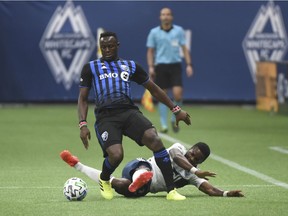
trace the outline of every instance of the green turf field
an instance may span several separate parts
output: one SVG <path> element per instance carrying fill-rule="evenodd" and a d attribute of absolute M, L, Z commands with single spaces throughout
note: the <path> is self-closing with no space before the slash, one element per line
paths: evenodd
<path fill-rule="evenodd" d="M 213 106 L 198 106 L 184 107 L 192 116 L 192 125 L 188 127 L 181 123 L 181 130 L 178 135 L 171 132 L 162 138 L 167 148 L 174 141 L 179 141 L 186 145 L 193 144 L 199 141 L 203 141 L 209 144 L 213 155 L 199 168 L 216 172 L 218 177 L 209 180 L 212 184 L 224 190 L 235 189 L 242 189 L 246 198 L 236 198 L 210 197 L 201 193 L 193 185 L 178 190 L 188 198 L 184 201 L 166 201 L 165 193 L 153 194 L 137 199 L 128 199 L 116 194 L 114 200 L 108 201 L 102 198 L 98 187 L 92 180 L 70 167 L 60 159 L 59 153 L 66 148 L 79 157 L 82 162 L 100 169 L 102 164 L 102 153 L 96 139 L 93 127 L 94 117 L 90 106 L 88 122 L 92 135 L 89 151 L 85 150 L 79 138 L 77 111 L 76 105 L 26 106 L 17 107 L 7 106 L 0 108 L 0 150 L 1 154 L 0 191 L 0 215 L 55 215 L 60 216 L 107 215 L 116 216 L 137 215 L 141 216 L 174 215 L 258 215 L 277 216 L 288 215 L 288 116 L 274 115 L 257 111 L 253 108 Z M 67 179 L 74 176 L 79 177 L 86 181 L 89 187 L 88 196 L 81 202 L 70 202 L 65 199 L 62 193 L 63 185 Z M 151 157 L 151 152 L 145 147 L 139 147 L 128 139 L 124 139 L 125 159 L 114 174 L 120 176 L 122 168 L 126 162 L 137 157 Z M 156 126 L 159 126 L 157 113 L 144 112 Z M 278 151 L 269 148 L 278 147 Z"/>

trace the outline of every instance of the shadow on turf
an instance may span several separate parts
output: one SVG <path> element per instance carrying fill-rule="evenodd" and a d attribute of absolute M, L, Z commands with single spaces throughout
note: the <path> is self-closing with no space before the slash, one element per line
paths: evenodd
<path fill-rule="evenodd" d="M 153 195 L 149 195 L 142 197 L 126 197 L 119 195 L 114 196 L 113 200 L 124 199 L 122 198 L 129 200 L 146 199 L 152 199 L 150 198 L 156 199 L 154 198 L 166 199 L 166 195 L 162 195 L 152 194 Z M 100 200 L 107 201 L 104 198 L 96 196 L 87 199 L 87 198 L 82 201 L 78 201 L 81 202 L 89 202 L 102 201 Z M 185 195 L 187 199 L 192 198 L 197 198 L 210 197 L 204 194 L 202 195 L 200 194 L 198 194 L 196 195 Z M 66 200 L 62 200 L 65 202 L 69 202 L 71 201 Z M 75 201 L 72 201 L 70 202 L 74 202 Z"/>

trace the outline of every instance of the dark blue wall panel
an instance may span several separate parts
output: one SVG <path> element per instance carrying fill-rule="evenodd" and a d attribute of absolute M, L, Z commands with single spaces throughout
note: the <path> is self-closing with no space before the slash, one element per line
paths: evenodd
<path fill-rule="evenodd" d="M 73 7 L 82 9 L 85 18 L 92 34 L 92 39 L 96 40 L 97 29 L 102 28 L 113 31 L 117 33 L 121 44 L 120 49 L 120 56 L 123 58 L 136 60 L 147 70 L 146 57 L 146 38 L 151 28 L 159 24 L 159 12 L 162 7 L 170 7 L 174 14 L 174 23 L 192 31 L 192 43 L 191 50 L 194 67 L 194 76 L 189 79 L 185 78 L 185 73 L 183 73 L 185 91 L 184 100 L 225 101 L 255 101 L 255 87 L 250 70 L 242 45 L 244 39 L 260 9 L 264 10 L 270 7 L 275 9 L 266 26 L 259 34 L 269 39 L 269 35 L 274 34 L 273 41 L 280 39 L 284 42 L 280 48 L 284 54 L 277 57 L 279 61 L 287 59 L 286 51 L 287 47 L 288 11 L 288 3 L 284 1 L 269 3 L 265 1 L 226 1 L 218 2 L 214 1 L 168 2 L 158 1 L 160 2 L 104 1 L 87 2 L 73 1 Z M 66 2 L 0 2 L 0 73 L 1 77 L 0 92 L 0 102 L 51 101 L 63 101 L 76 100 L 78 96 L 78 85 L 75 76 L 79 76 L 80 70 L 74 75 L 74 80 L 65 86 L 61 80 L 56 81 L 57 76 L 53 75 L 52 70 L 40 49 L 40 42 L 47 26 L 53 15 L 59 7 L 63 8 Z M 279 29 L 274 30 L 269 23 L 279 16 L 279 12 L 283 22 L 280 27 L 285 33 L 283 37 L 275 38 L 279 34 Z M 141 98 L 144 91 L 141 86 L 133 85 L 133 96 L 137 99 Z M 70 24 L 67 20 L 61 31 L 65 38 L 65 33 L 73 32 Z M 95 45 L 86 59 L 91 60 L 95 58 L 97 50 Z M 62 61 L 68 68 L 72 60 L 64 57 Z M 73 56 L 77 49 L 72 49 L 68 52 Z M 65 53 L 65 48 L 59 48 L 59 52 Z M 266 48 L 255 49 L 258 53 Z M 84 63 L 79 60 L 80 69 Z M 273 50 L 269 49 L 270 57 Z M 280 12 L 276 11 L 279 6 Z M 75 19 L 76 14 L 72 14 Z"/>

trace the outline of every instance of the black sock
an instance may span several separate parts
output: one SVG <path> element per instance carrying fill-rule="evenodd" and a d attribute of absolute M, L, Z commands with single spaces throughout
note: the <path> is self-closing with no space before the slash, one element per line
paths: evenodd
<path fill-rule="evenodd" d="M 104 162 L 103 160 L 102 171 L 100 175 L 101 180 L 108 181 L 110 180 L 110 177 L 113 172 L 114 172 L 117 167 L 114 167 L 109 163 L 108 158 L 105 158 Z"/>
<path fill-rule="evenodd" d="M 173 172 L 170 157 L 166 149 L 162 148 L 160 151 L 154 152 L 154 156 L 156 163 L 160 169 L 162 173 L 166 184 L 167 190 L 167 192 L 169 192 L 175 188 L 174 182 L 173 179 Z"/>

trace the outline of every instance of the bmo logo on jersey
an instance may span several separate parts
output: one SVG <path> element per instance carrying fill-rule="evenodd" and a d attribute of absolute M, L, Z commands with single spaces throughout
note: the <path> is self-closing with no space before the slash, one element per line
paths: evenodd
<path fill-rule="evenodd" d="M 99 79 L 102 80 L 106 78 L 117 78 L 118 76 L 118 74 L 116 73 L 107 73 L 109 74 L 104 73 L 106 74 L 101 74 L 99 75 Z"/>
<path fill-rule="evenodd" d="M 101 74 L 99 75 L 99 79 L 102 80 L 108 78 L 118 78 L 118 73 L 104 73 L 106 74 Z M 120 78 L 125 81 L 127 82 L 129 79 L 129 73 L 125 71 L 122 71 L 120 74 Z"/>

